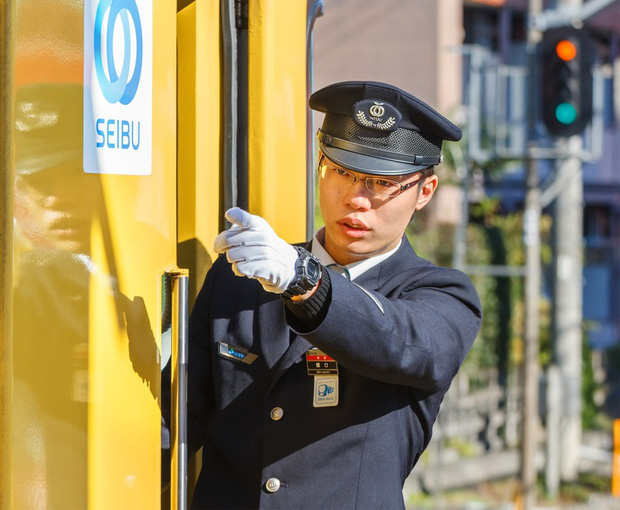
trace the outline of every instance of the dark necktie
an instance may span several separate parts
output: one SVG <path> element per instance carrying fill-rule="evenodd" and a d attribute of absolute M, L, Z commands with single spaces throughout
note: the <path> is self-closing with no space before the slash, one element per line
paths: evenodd
<path fill-rule="evenodd" d="M 328 264 L 327 267 L 339 273 L 349 280 L 351 280 L 349 271 L 346 267 L 338 265 L 339 264 Z"/>

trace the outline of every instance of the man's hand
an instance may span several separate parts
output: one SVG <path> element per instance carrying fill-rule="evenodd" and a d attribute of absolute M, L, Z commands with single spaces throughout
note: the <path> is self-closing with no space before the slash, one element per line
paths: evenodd
<path fill-rule="evenodd" d="M 226 253 L 227 260 L 232 264 L 233 272 L 238 276 L 243 276 L 258 280 L 266 291 L 279 294 L 285 291 L 290 284 L 296 278 L 295 267 L 298 256 L 297 251 L 277 235 L 265 219 L 236 207 L 228 210 L 224 216 L 234 225 L 228 230 L 224 231 L 217 236 L 214 242 L 214 250 L 218 253 Z"/>

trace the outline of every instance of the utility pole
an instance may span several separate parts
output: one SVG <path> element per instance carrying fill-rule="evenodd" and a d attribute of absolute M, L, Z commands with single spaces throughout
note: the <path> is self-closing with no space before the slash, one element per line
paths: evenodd
<path fill-rule="evenodd" d="M 559 367 L 562 392 L 560 431 L 548 431 L 551 435 L 559 432 L 561 457 L 560 462 L 560 475 L 562 480 L 571 481 L 577 478 L 582 429 L 581 424 L 581 406 L 582 327 L 582 290 L 583 196 L 582 161 L 577 155 L 582 151 L 582 136 L 576 135 L 557 141 L 558 149 L 567 156 L 556 161 L 556 177 L 563 185 L 554 205 L 554 239 L 555 255 L 553 323 L 554 327 L 554 361 Z M 583 0 L 558 0 L 558 9 L 580 9 Z"/>
<path fill-rule="evenodd" d="M 527 165 L 524 224 L 525 264 L 524 354 L 522 376 L 523 411 L 521 451 L 520 494 L 523 510 L 530 510 L 536 505 L 536 455 L 538 444 L 538 418 L 539 342 L 539 303 L 541 278 L 540 255 L 540 218 L 541 214 L 539 180 L 536 160 L 528 154 Z M 542 0 L 529 0 L 530 25 L 528 30 L 529 90 L 528 112 L 529 126 L 528 141 L 532 148 L 535 118 L 535 100 L 536 50 L 540 37 L 540 32 L 534 28 L 532 20 L 542 12 Z"/>
<path fill-rule="evenodd" d="M 578 157 L 571 156 L 557 161 L 556 166 L 557 178 L 561 179 L 567 174 L 565 186 L 556 199 L 554 210 L 555 279 L 554 286 L 554 359 L 560 370 L 562 394 L 562 414 L 560 422 L 561 479 L 567 481 L 576 480 L 578 473 L 579 451 L 581 443 L 581 406 L 582 327 L 582 273 L 583 213 L 582 209 L 583 193 L 581 162 Z M 581 139 L 577 136 L 565 140 L 564 147 L 570 153 L 578 153 L 582 144 Z"/>

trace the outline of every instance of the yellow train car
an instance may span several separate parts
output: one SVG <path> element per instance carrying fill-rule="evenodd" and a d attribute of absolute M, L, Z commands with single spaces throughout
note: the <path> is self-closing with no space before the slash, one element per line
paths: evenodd
<path fill-rule="evenodd" d="M 0 328 L 0 509 L 156 509 L 169 504 L 161 501 L 161 369 L 171 355 L 179 364 L 174 383 L 182 386 L 183 351 L 172 347 L 185 335 L 184 321 L 213 258 L 212 240 L 224 226 L 223 212 L 235 204 L 265 217 L 280 235 L 291 242 L 304 240 L 312 230 L 312 154 L 307 103 L 311 80 L 311 27 L 321 8 L 321 1 L 235 0 L 57 0 L 5 0 L 0 11 L 0 131 L 2 170 L 0 177 Z M 188 500 L 181 434 L 173 430 L 173 450 L 180 458 L 173 466 L 171 507 L 184 509 Z"/>

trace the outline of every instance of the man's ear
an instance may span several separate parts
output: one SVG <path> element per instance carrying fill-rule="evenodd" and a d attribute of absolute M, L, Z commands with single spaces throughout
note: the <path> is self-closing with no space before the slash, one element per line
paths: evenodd
<path fill-rule="evenodd" d="M 438 180 L 437 176 L 433 174 L 425 179 L 419 190 L 417 203 L 415 208 L 416 212 L 420 210 L 428 204 L 434 194 L 438 184 Z"/>

